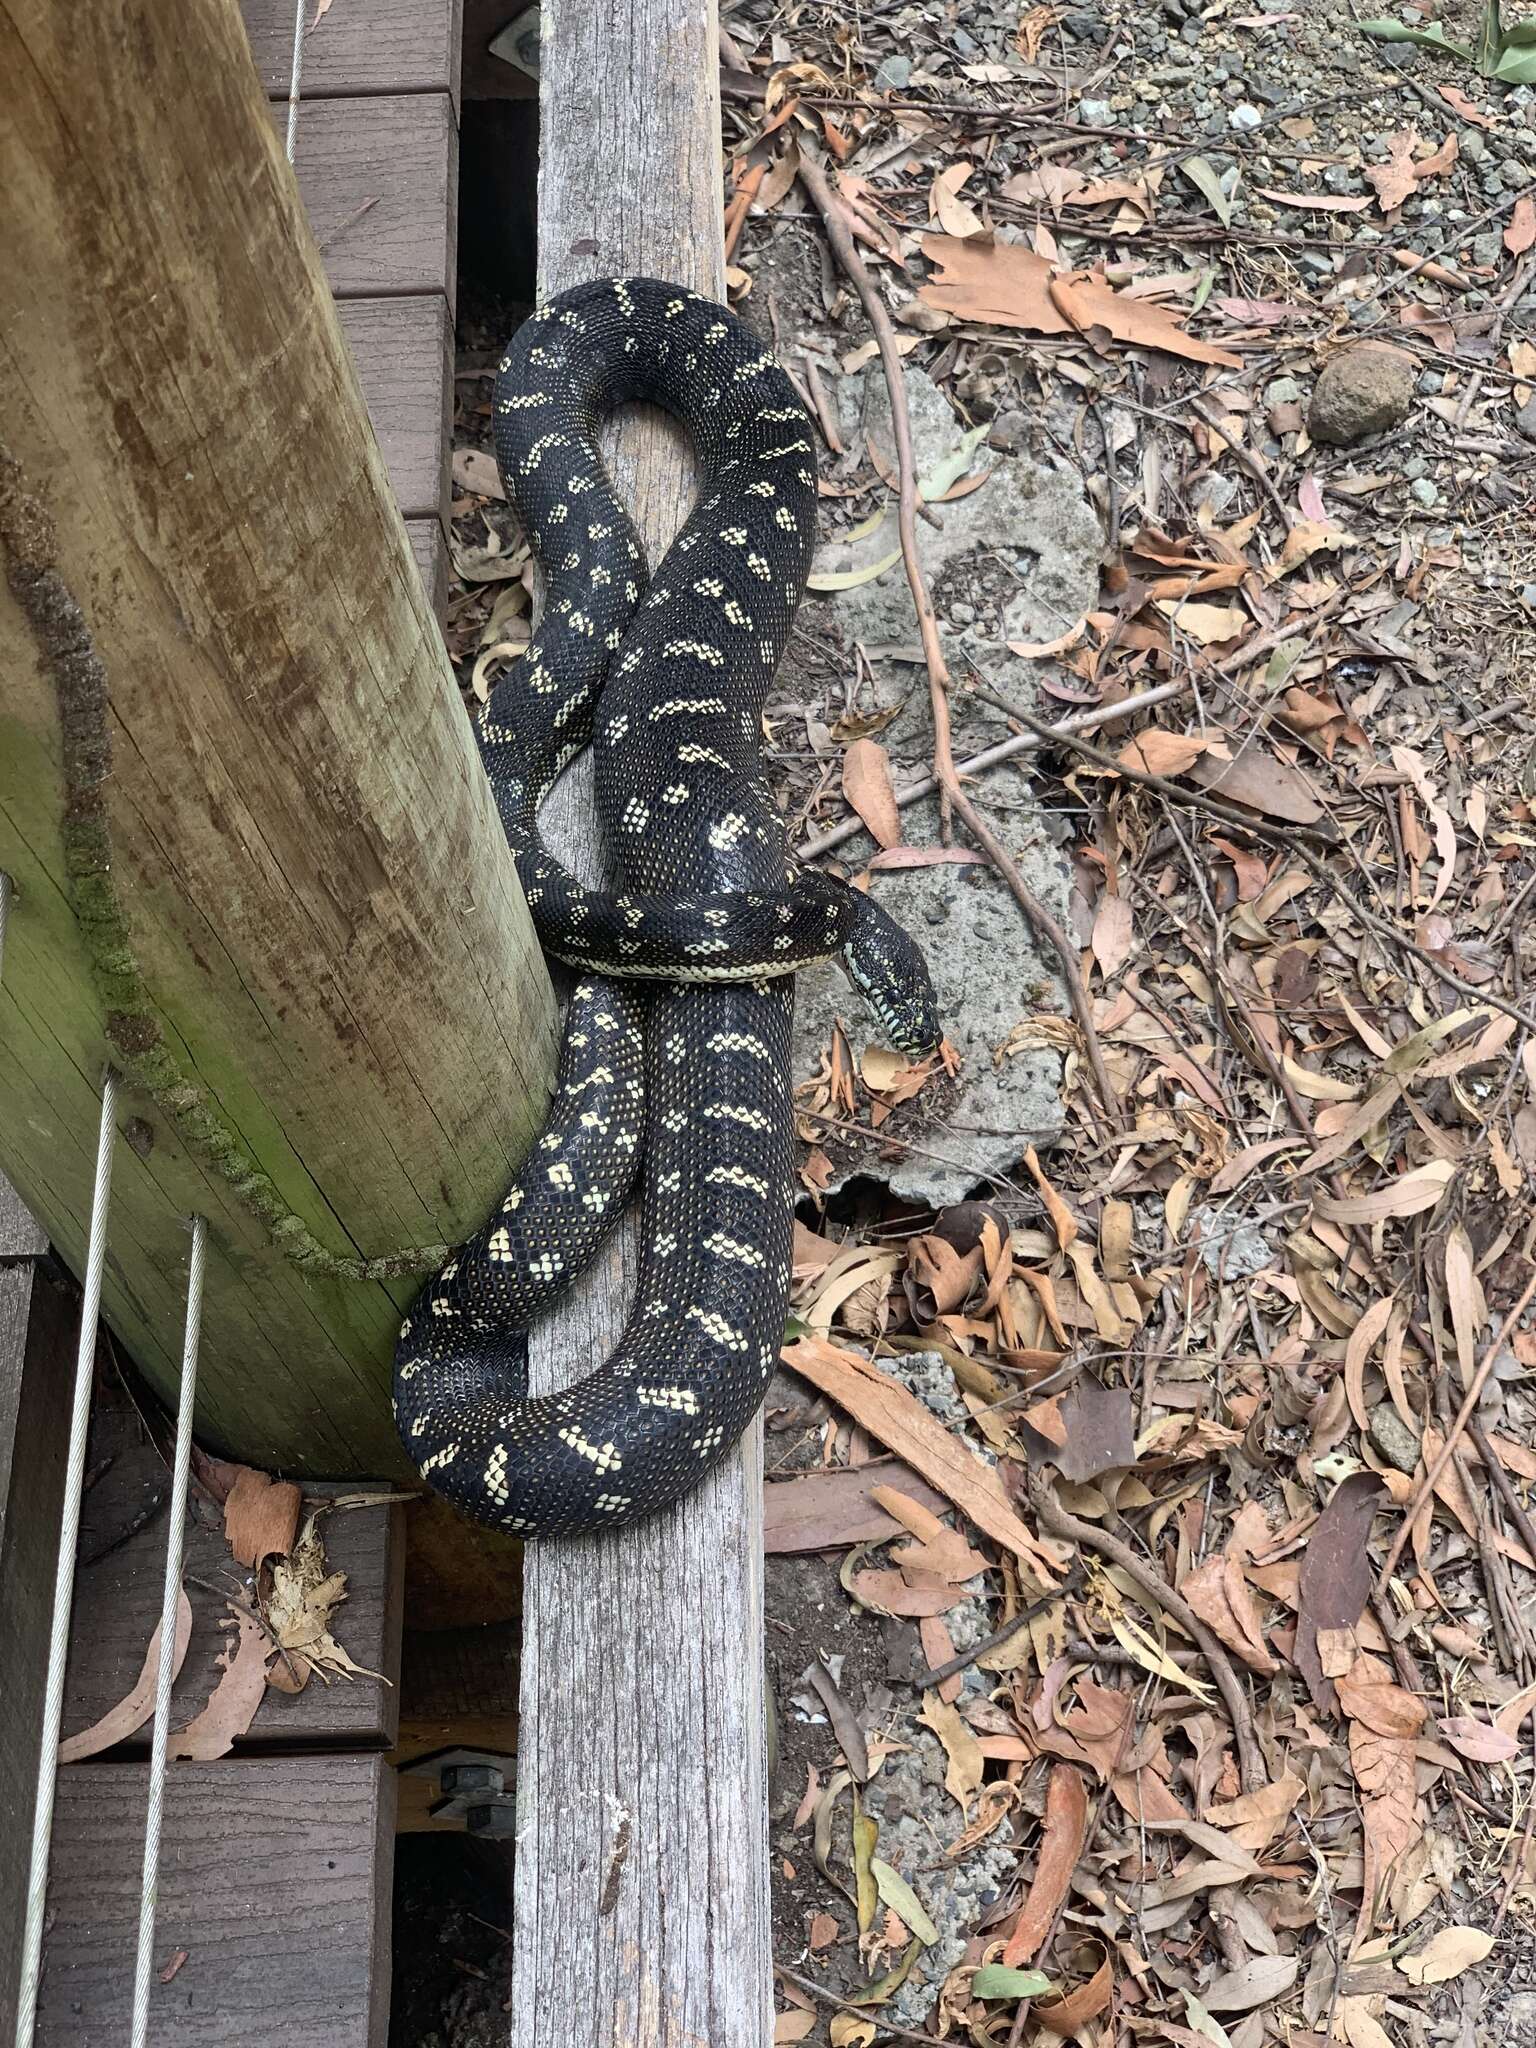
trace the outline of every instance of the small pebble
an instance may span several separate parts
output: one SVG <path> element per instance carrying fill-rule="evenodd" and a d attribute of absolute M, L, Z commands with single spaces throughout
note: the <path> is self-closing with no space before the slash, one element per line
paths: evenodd
<path fill-rule="evenodd" d="M 1298 402 L 1302 396 L 1301 385 L 1291 376 L 1282 376 L 1273 380 L 1266 386 L 1264 395 L 1266 405 L 1271 406 Z"/>
<path fill-rule="evenodd" d="M 1108 101 L 1086 99 L 1079 103 L 1078 118 L 1083 124 L 1092 127 L 1102 127 L 1115 125 L 1115 111 Z"/>
<path fill-rule="evenodd" d="M 1436 485 L 1427 478 L 1420 478 L 1411 484 L 1410 493 L 1417 503 L 1426 508 L 1434 507 L 1439 501 L 1439 495 Z"/>
<path fill-rule="evenodd" d="M 1444 373 L 1432 370 L 1421 373 L 1417 383 L 1417 389 L 1420 394 L 1428 396 L 1438 395 L 1444 390 Z"/>
<path fill-rule="evenodd" d="M 1403 468 L 1403 477 L 1412 483 L 1428 474 L 1429 464 L 1427 458 L 1420 454 L 1415 454 L 1406 461 Z"/>
<path fill-rule="evenodd" d="M 1249 132 L 1258 128 L 1261 124 L 1263 117 L 1259 109 L 1246 101 L 1232 108 L 1228 117 L 1229 126 L 1233 129 L 1242 132 Z"/>

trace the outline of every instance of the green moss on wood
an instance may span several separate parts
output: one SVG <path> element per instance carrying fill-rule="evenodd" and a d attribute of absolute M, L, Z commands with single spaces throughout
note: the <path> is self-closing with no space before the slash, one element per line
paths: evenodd
<path fill-rule="evenodd" d="M 4 552 L 8 585 L 28 624 L 59 703 L 66 799 L 61 828 L 68 896 L 105 1015 L 105 1035 L 117 1065 L 157 1104 L 189 1151 L 223 1179 L 287 1261 L 314 1277 L 351 1281 L 388 1281 L 433 1271 L 449 1256 L 451 1246 L 435 1244 L 368 1259 L 341 1257 L 323 1246 L 211 1105 L 207 1094 L 184 1073 L 168 1046 L 159 1013 L 138 966 L 129 920 L 113 880 L 111 840 L 103 793 L 112 766 L 107 675 L 80 607 L 57 568 L 55 531 L 45 506 L 24 487 L 21 467 L 0 444 L 0 552 Z"/>

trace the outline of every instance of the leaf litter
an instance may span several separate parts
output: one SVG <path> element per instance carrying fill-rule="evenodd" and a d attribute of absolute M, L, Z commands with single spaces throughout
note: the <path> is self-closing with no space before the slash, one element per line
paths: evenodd
<path fill-rule="evenodd" d="M 1060 7 L 1017 9 L 986 58 L 912 10 L 771 10 L 749 1 L 729 13 L 726 125 L 732 296 L 800 377 L 822 432 L 823 521 L 872 545 L 817 598 L 903 579 L 891 437 L 851 434 L 829 395 L 840 378 L 883 376 L 878 342 L 804 170 L 817 171 L 885 303 L 897 362 L 927 372 L 954 408 L 951 455 L 913 479 L 918 530 L 988 496 L 1021 434 L 1078 472 L 1105 534 L 1098 602 L 1011 646 L 1034 688 L 981 672 L 961 651 L 953 588 L 936 597 L 952 716 L 1027 744 L 1034 787 L 1074 873 L 1068 933 L 1087 1011 L 1053 1015 L 1024 992 L 996 1063 L 1047 1047 L 1061 1059 L 1065 1136 L 938 1215 L 862 1189 L 827 1201 L 839 1126 L 964 1158 L 967 1133 L 946 1121 L 948 1063 L 908 1061 L 840 1026 L 797 1095 L 800 1187 L 790 1331 L 768 1409 L 770 1624 L 780 1774 L 773 1809 L 778 2042 L 968 2041 L 1418 2043 L 1465 1981 L 1488 1996 L 1536 1909 L 1533 1785 L 1536 1336 L 1525 1313 L 1500 1333 L 1532 1270 L 1536 1036 L 1528 914 L 1536 897 L 1533 461 L 1536 342 L 1521 294 L 1536 212 L 1509 180 L 1490 208 L 1470 180 L 1513 116 L 1499 92 L 1435 57 L 1416 96 L 1367 41 L 1391 119 L 1367 142 L 1326 101 L 1258 114 L 1264 133 L 1194 139 L 1083 109 L 1101 87 Z M 932 770 L 868 680 L 877 662 L 921 679 L 918 643 L 832 655 L 802 629 L 798 697 L 770 705 L 770 740 L 797 836 L 861 827 L 874 845 L 855 881 L 910 863 L 985 864 L 962 821 L 939 847 L 906 844 L 909 794 Z M 534 581 L 526 550 L 482 466 L 460 459 L 447 639 L 468 695 L 481 695 L 527 643 Z M 1307 392 L 1358 323 L 1408 351 L 1420 383 L 1406 427 L 1343 449 L 1310 436 Z M 488 445 L 490 350 L 459 388 L 462 453 Z M 1213 10 L 1204 31 L 1255 49 L 1303 14 Z M 1007 824 L 987 768 L 966 780 L 977 809 Z M 1149 692 L 1158 706 L 1114 725 L 1115 706 Z"/>

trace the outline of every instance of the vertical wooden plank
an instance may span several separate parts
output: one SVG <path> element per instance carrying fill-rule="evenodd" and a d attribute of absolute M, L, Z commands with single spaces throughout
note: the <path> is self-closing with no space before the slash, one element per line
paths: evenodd
<path fill-rule="evenodd" d="M 14 1255 L 25 1244 L 36 1245 L 41 1235 L 6 1183 L 0 1179 L 0 1930 L 0 2040 L 9 2040 L 14 2032 L 20 1943 L 33 1812 L 53 1588 L 69 1424 L 68 1376 L 75 1325 L 73 1301 L 55 1270 L 36 1257 Z"/>
<path fill-rule="evenodd" d="M 525 1569 L 514 1963 L 509 2038 L 530 2048 L 765 2048 L 771 2023 L 761 1629 L 761 1434 L 756 1424 L 740 1450 L 672 1512 L 607 1537 L 529 1547 Z M 717 24 L 713 0 L 546 0 L 541 84 L 540 291 L 546 294 L 595 275 L 649 272 L 722 297 Z M 535 1337 L 532 1383 L 542 1391 L 587 1371 L 618 1339 L 631 1281 L 626 1240 Z M 687 509 L 691 469 L 680 435 L 652 418 L 624 427 L 614 468 L 656 559 Z M 593 874 L 598 842 L 588 787 L 576 786 L 549 825 L 558 850 Z"/>

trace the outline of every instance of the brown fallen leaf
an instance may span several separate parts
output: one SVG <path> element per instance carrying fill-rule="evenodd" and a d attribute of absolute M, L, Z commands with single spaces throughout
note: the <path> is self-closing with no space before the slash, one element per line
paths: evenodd
<path fill-rule="evenodd" d="M 322 1677 L 383 1676 L 358 1665 L 330 1633 L 334 1611 L 347 1597 L 347 1573 L 328 1570 L 320 1530 L 321 1519 L 337 1502 L 323 1502 L 311 1510 L 296 1543 L 287 1555 L 273 1561 L 263 1588 L 263 1611 L 274 1636 L 301 1674 L 306 1670 L 318 1671 Z"/>
<path fill-rule="evenodd" d="M 1301 1563 L 1295 1661 L 1306 1680 L 1313 1702 L 1320 1710 L 1332 1711 L 1335 1702 L 1334 1685 L 1324 1674 L 1317 1646 L 1318 1631 L 1354 1627 L 1364 1611 L 1374 1577 L 1368 1546 L 1371 1523 L 1386 1494 L 1382 1481 L 1371 1472 L 1349 1474 L 1336 1488 L 1313 1529 Z"/>
<path fill-rule="evenodd" d="M 895 1487 L 931 1509 L 942 1510 L 949 1503 L 900 1461 L 882 1458 L 863 1466 L 830 1469 L 764 1484 L 764 1546 L 767 1554 L 793 1554 L 888 1540 L 898 1535 L 900 1524 L 872 1499 L 874 1489 L 884 1484 Z"/>
<path fill-rule="evenodd" d="M 1172 315 L 1152 302 L 1117 293 L 1101 279 L 1082 272 L 1057 276 L 1045 259 L 1018 245 L 925 234 L 920 238 L 924 254 L 941 274 L 920 288 L 919 298 L 955 318 L 1049 334 L 1085 333 L 1096 326 L 1129 345 L 1149 347 L 1228 367 L 1241 367 L 1241 358 L 1187 335 Z"/>
<path fill-rule="evenodd" d="M 948 1759 L 945 1781 L 946 1788 L 964 1813 L 981 1782 L 985 1762 L 976 1736 L 955 1707 L 930 1690 L 924 1696 L 924 1705 L 917 1718 L 939 1738 Z"/>
<path fill-rule="evenodd" d="M 1493 1935 L 1481 1929 L 1459 1924 L 1441 1928 L 1423 1948 L 1398 1959 L 1397 1968 L 1416 1986 L 1448 1981 L 1486 1960 L 1496 1944 Z"/>
<path fill-rule="evenodd" d="M 1280 204 L 1301 209 L 1346 213 L 1362 211 L 1368 208 L 1372 202 L 1368 195 L 1334 195 L 1326 193 L 1299 193 L 1270 188 L 1257 188 L 1262 196 Z"/>
<path fill-rule="evenodd" d="M 1403 1859 L 1420 1838 L 1419 1803 L 1415 1776 L 1416 1744 L 1426 1718 L 1423 1704 L 1395 1683 L 1385 1666 L 1371 1656 L 1361 1655 L 1351 1673 L 1337 1681 L 1337 1699 L 1349 1721 L 1350 1757 L 1360 1794 L 1364 1832 L 1363 1905 L 1358 1937 L 1397 1918 L 1399 1889 L 1404 1880 Z"/>
<path fill-rule="evenodd" d="M 894 794 L 886 751 L 876 740 L 866 738 L 855 741 L 844 754 L 842 782 L 844 796 L 882 848 L 891 848 L 899 843 L 902 835 L 899 811 Z"/>
<path fill-rule="evenodd" d="M 1307 776 L 1257 743 L 1248 743 L 1228 760 L 1213 751 L 1203 753 L 1185 772 L 1190 780 L 1227 800 L 1269 816 L 1297 824 L 1313 824 L 1326 815 Z"/>
<path fill-rule="evenodd" d="M 1510 254 L 1519 255 L 1529 250 L 1536 242 L 1536 203 L 1528 192 L 1516 201 L 1503 237 L 1505 247 Z"/>
<path fill-rule="evenodd" d="M 973 175 L 976 165 L 962 160 L 947 167 L 933 178 L 930 190 L 930 211 L 946 234 L 962 239 L 984 233 L 984 224 L 972 208 L 958 197 L 960 189 Z"/>
<path fill-rule="evenodd" d="M 1035 1538 L 1011 1508 L 997 1474 L 937 1420 L 907 1389 L 881 1372 L 866 1359 L 817 1337 L 803 1336 L 780 1350 L 783 1362 L 838 1403 L 876 1439 L 905 1460 L 977 1526 L 1049 1583 L 1071 1562 L 1061 1547 Z"/>
<path fill-rule="evenodd" d="M 256 1468 L 240 1467 L 224 1506 L 224 1531 L 235 1561 L 254 1570 L 269 1556 L 286 1554 L 294 1543 L 302 1507 L 302 1490 L 291 1482 L 279 1482 Z"/>
<path fill-rule="evenodd" d="M 1337 1198 L 1319 1192 L 1313 1199 L 1314 1214 L 1326 1221 L 1345 1223 L 1368 1223 L 1412 1216 L 1436 1206 L 1457 1170 L 1453 1161 L 1435 1158 L 1362 1196 Z"/>
<path fill-rule="evenodd" d="M 94 1756 L 131 1736 L 153 1715 L 160 1653 L 161 1631 L 158 1622 L 149 1641 L 142 1669 L 130 1692 L 92 1725 L 59 1743 L 58 1762 L 67 1765 Z M 192 1609 L 184 1589 L 178 1600 L 172 1670 L 173 1679 L 181 1672 L 192 1629 Z"/>
<path fill-rule="evenodd" d="M 236 1739 L 248 1732 L 266 1691 L 266 1666 L 274 1651 L 271 1639 L 259 1622 L 246 1611 L 237 1613 L 237 1630 L 220 1661 L 221 1675 L 202 1711 L 188 1724 L 170 1735 L 167 1754 L 172 1759 L 210 1761 L 228 1754 Z"/>
<path fill-rule="evenodd" d="M 1127 767 L 1138 772 L 1170 777 L 1182 774 L 1206 751 L 1211 742 L 1206 736 L 1199 734 L 1178 734 L 1152 727 L 1139 734 L 1122 749 L 1118 758 Z"/>
<path fill-rule="evenodd" d="M 1420 140 L 1416 129 L 1411 128 L 1387 137 L 1388 159 L 1387 164 L 1367 166 L 1363 175 L 1376 191 L 1379 205 L 1384 213 L 1389 213 L 1400 207 L 1415 188 L 1418 181 L 1413 157 Z"/>
<path fill-rule="evenodd" d="M 1265 1646 L 1260 1623 L 1237 1562 L 1222 1552 L 1190 1570 L 1178 1588 L 1195 1612 L 1247 1667 L 1267 1677 L 1279 1669 Z"/>
<path fill-rule="evenodd" d="M 1058 1763 L 1052 1767 L 1047 1784 L 1046 1803 L 1034 1874 L 1000 1959 L 1006 1967 L 1017 1967 L 1034 1956 L 1052 1929 L 1058 1909 L 1066 1897 L 1073 1871 L 1083 1848 L 1089 1803 L 1081 1774 L 1068 1764 Z"/>
<path fill-rule="evenodd" d="M 1106 891 L 1100 898 L 1096 909 L 1090 941 L 1091 950 L 1106 981 L 1112 979 L 1129 960 L 1134 942 L 1134 916 L 1129 898 Z"/>
<path fill-rule="evenodd" d="M 1432 89 L 1464 120 L 1483 129 L 1492 129 L 1496 124 L 1496 119 L 1478 107 L 1462 89 L 1453 85 L 1437 84 Z"/>

